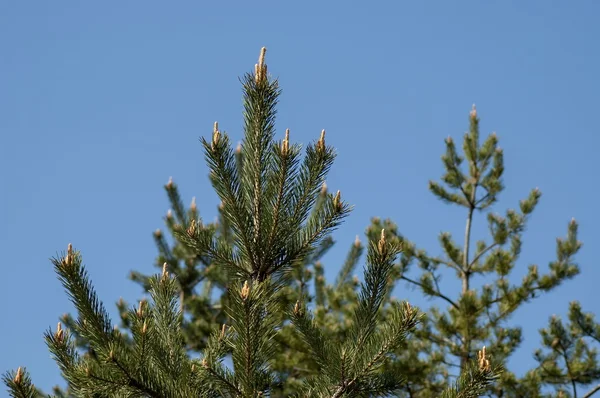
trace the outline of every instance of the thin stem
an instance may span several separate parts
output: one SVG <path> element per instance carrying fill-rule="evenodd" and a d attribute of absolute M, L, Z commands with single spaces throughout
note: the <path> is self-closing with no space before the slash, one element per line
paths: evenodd
<path fill-rule="evenodd" d="M 589 398 L 594 394 L 599 391 L 600 391 L 600 384 L 598 385 L 584 395 L 583 398 Z"/>

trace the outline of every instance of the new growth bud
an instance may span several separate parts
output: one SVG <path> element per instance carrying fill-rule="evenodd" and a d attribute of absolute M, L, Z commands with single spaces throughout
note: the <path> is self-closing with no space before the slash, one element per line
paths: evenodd
<path fill-rule="evenodd" d="M 321 151 L 323 151 L 325 148 L 325 130 L 323 129 L 320 135 L 320 137 L 317 143 L 317 149 Z"/>
<path fill-rule="evenodd" d="M 218 123 L 219 122 L 215 121 L 214 124 L 212 142 L 212 149 L 214 150 L 216 145 L 219 143 L 221 133 L 220 132 L 218 129 Z"/>
<path fill-rule="evenodd" d="M 166 214 L 167 219 L 171 219 L 172 217 L 172 211 L 170 208 L 167 212 L 167 216 Z"/>
<path fill-rule="evenodd" d="M 156 238 L 160 238 L 162 235 L 162 233 L 160 229 L 156 229 L 154 233 L 154 235 Z"/>
<path fill-rule="evenodd" d="M 490 370 L 491 366 L 489 359 L 488 360 L 486 352 L 486 348 L 487 347 L 483 346 L 482 350 L 478 351 L 478 365 L 481 371 L 486 371 L 486 372 Z"/>
<path fill-rule="evenodd" d="M 385 252 L 386 239 L 385 238 L 385 229 L 382 229 L 380 239 L 378 243 L 378 249 L 381 255 L 382 253 L 382 256 Z"/>
<path fill-rule="evenodd" d="M 294 311 L 293 309 L 295 315 L 300 315 L 301 311 L 301 305 L 299 300 L 297 301 L 296 302 L 294 307 Z"/>
<path fill-rule="evenodd" d="M 341 194 L 340 190 L 338 190 L 335 195 L 333 201 L 334 208 L 338 211 L 341 210 L 342 206 L 341 198 Z"/>
<path fill-rule="evenodd" d="M 137 311 L 136 312 L 137 316 L 141 318 L 144 314 L 145 304 L 146 306 L 146 301 L 144 300 L 140 300 Z"/>
<path fill-rule="evenodd" d="M 23 371 L 21 367 L 18 367 L 16 374 L 13 380 L 16 385 L 17 383 L 17 385 L 21 383 L 23 375 Z"/>
<path fill-rule="evenodd" d="M 259 57 L 258 62 L 255 66 L 255 79 L 256 83 L 260 83 L 262 81 L 266 78 L 267 71 L 267 67 L 265 63 L 266 47 L 262 47 Z"/>
<path fill-rule="evenodd" d="M 62 326 L 60 322 L 58 322 L 57 327 L 57 329 L 54 335 L 55 339 L 60 343 L 64 342 L 63 341 L 64 336 L 64 332 L 62 328 Z"/>
<path fill-rule="evenodd" d="M 196 211 L 197 208 L 196 203 L 196 199 L 194 196 L 191 201 L 190 208 L 192 211 Z"/>
<path fill-rule="evenodd" d="M 164 262 L 162 269 L 162 274 L 161 276 L 162 280 L 169 278 L 169 274 L 167 270 L 168 265 L 167 262 Z"/>
<path fill-rule="evenodd" d="M 286 129 L 285 133 L 285 137 L 282 143 L 281 149 L 283 155 L 287 155 L 289 148 L 289 129 Z"/>
<path fill-rule="evenodd" d="M 360 247 L 361 246 L 361 242 L 358 235 L 356 235 L 354 244 L 356 247 Z"/>
<path fill-rule="evenodd" d="M 173 186 L 174 185 L 172 176 L 170 176 L 168 181 L 166 185 L 167 190 L 168 189 L 171 189 Z"/>
<path fill-rule="evenodd" d="M 321 189 L 321 195 L 323 195 L 327 193 L 328 188 L 326 182 L 323 182 Z"/>
<path fill-rule="evenodd" d="M 64 258 L 62 262 L 62 265 L 65 266 L 71 266 L 73 262 L 73 252 L 72 245 L 70 242 L 68 245 L 67 254 Z"/>
<path fill-rule="evenodd" d="M 247 280 L 246 280 L 241 290 L 240 295 L 243 300 L 246 300 L 248 297 L 250 293 L 250 287 Z"/>
<path fill-rule="evenodd" d="M 477 118 L 477 112 L 475 104 L 473 104 L 472 107 L 472 109 L 470 113 L 470 117 L 473 119 Z"/>
<path fill-rule="evenodd" d="M 194 237 L 197 229 L 196 221 L 195 220 L 191 220 L 189 226 L 186 231 L 189 237 Z"/>
<path fill-rule="evenodd" d="M 236 147 L 235 152 L 236 154 L 240 154 L 242 149 L 242 145 L 239 141 Z"/>

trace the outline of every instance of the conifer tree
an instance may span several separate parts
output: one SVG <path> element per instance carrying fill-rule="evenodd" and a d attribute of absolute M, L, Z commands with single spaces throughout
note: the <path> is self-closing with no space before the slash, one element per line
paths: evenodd
<path fill-rule="evenodd" d="M 69 386 L 68 395 L 86 397 L 250 397 L 274 396 L 285 382 L 285 373 L 276 369 L 273 358 L 290 351 L 299 364 L 306 365 L 296 376 L 297 385 L 285 394 L 303 397 L 370 397 L 395 395 L 406 380 L 399 368 L 386 365 L 409 337 L 423 314 L 408 303 L 389 300 L 394 264 L 403 247 L 398 240 L 388 238 L 384 230 L 368 242 L 364 281 L 359 284 L 353 281 L 347 290 L 353 304 L 340 328 L 320 326 L 333 314 L 321 305 L 311 309 L 306 284 L 296 287 L 295 278 L 304 279 L 305 267 L 327 244 L 326 238 L 351 210 L 339 193 L 331 194 L 322 186 L 335 157 L 333 148 L 326 144 L 324 130 L 317 142 L 308 145 L 302 158 L 300 145 L 291 145 L 288 130 L 283 140 L 275 141 L 275 114 L 280 91 L 277 80 L 268 77 L 263 48 L 254 72 L 243 77 L 244 111 L 244 138 L 238 153 L 232 148 L 229 137 L 215 125 L 211 139 L 201 138 L 213 186 L 222 202 L 221 214 L 226 227 L 218 233 L 215 224 L 204 224 L 193 206 L 187 215 L 179 208 L 171 229 L 181 247 L 181 253 L 164 263 L 161 274 L 148 278 L 139 277 L 148 288 L 152 300 L 142 300 L 122 316 L 125 330 L 116 328 L 94 290 L 79 253 L 69 245 L 67 252 L 53 260 L 55 270 L 76 308 L 77 315 L 65 330 L 60 322 L 55 331 L 47 330 L 45 337 L 49 348 Z M 475 397 L 480 395 L 500 373 L 500 369 L 491 363 L 484 347 L 475 358 L 465 360 L 462 374 L 440 394 L 444 397 Z M 207 282 L 220 282 L 223 293 L 219 308 L 210 305 L 210 293 L 198 302 L 208 319 L 205 324 L 192 326 L 187 334 L 183 331 L 183 312 L 194 294 L 192 287 L 208 276 Z M 4 379 L 13 397 L 33 397 L 38 395 L 26 370 L 5 373 Z M 325 302 L 327 293 L 321 271 L 315 264 L 317 301 Z M 195 333 L 202 338 L 198 344 L 201 358 L 193 358 L 186 350 Z M 349 264 L 340 275 L 338 288 L 348 284 Z M 187 257 L 194 259 L 181 266 L 178 260 Z M 224 365 L 225 358 L 230 358 L 231 366 Z M 88 348 L 82 353 L 77 346 Z"/>
<path fill-rule="evenodd" d="M 502 177 L 504 169 L 502 150 L 498 147 L 497 136 L 492 134 L 480 144 L 478 115 L 474 105 L 469 117 L 469 131 L 464 135 L 462 157 L 451 137 L 446 140 L 446 153 L 441 157 L 445 170 L 441 183 L 430 181 L 429 190 L 443 202 L 465 209 L 466 223 L 463 244 L 458 243 L 449 232 L 438 236 L 443 254 L 433 257 L 401 235 L 393 221 L 374 218 L 366 234 L 373 238 L 384 228 L 392 239 L 401 243 L 404 249 L 394 277 L 417 288 L 426 297 L 444 305 L 445 309 L 434 306 L 428 310 L 412 340 L 408 341 L 397 353 L 399 360 L 389 366 L 397 366 L 409 377 L 403 388 L 407 397 L 429 397 L 438 395 L 449 376 L 463 374 L 466 365 L 476 352 L 475 346 L 487 345 L 505 369 L 497 383 L 489 386 L 486 395 L 493 397 L 530 397 L 555 396 L 547 389 L 552 386 L 561 397 L 577 396 L 577 389 L 599 380 L 600 376 L 595 349 L 588 344 L 598 341 L 600 327 L 594 323 L 592 314 L 583 314 L 577 303 L 572 303 L 570 311 L 570 325 L 564 326 L 557 317 L 553 317 L 548 328 L 541 331 L 544 349 L 535 352 L 536 365 L 520 379 L 506 368 L 506 361 L 518 348 L 522 340 L 522 329 L 510 323 L 510 317 L 520 307 L 577 275 L 580 269 L 573 258 L 582 245 L 577 239 L 577 225 L 574 219 L 569 223 L 566 238 L 557 238 L 556 249 L 557 257 L 542 274 L 537 265 L 531 265 L 520 283 L 512 284 L 510 277 L 518 262 L 522 244 L 522 234 L 541 196 L 539 189 L 532 190 L 527 198 L 519 203 L 518 210 L 509 209 L 504 216 L 490 211 L 503 189 Z M 491 237 L 487 240 L 475 240 L 472 233 L 473 218 L 486 212 Z M 441 283 L 441 275 L 458 277 L 461 288 L 457 291 L 451 291 Z M 600 389 L 595 386 L 586 397 Z"/>

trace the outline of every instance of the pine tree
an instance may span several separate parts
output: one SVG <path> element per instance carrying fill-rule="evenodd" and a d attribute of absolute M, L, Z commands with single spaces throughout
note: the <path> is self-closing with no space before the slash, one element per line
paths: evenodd
<path fill-rule="evenodd" d="M 506 361 L 518 348 L 522 340 L 522 329 L 510 322 L 511 315 L 522 306 L 577 275 L 580 269 L 573 258 L 582 245 L 577 239 L 577 223 L 573 220 L 569 223 L 566 238 L 557 239 L 556 249 L 557 259 L 549 264 L 547 272 L 541 274 L 537 265 L 531 265 L 520 283 L 512 285 L 510 277 L 518 262 L 522 244 L 522 234 L 541 196 L 540 190 L 535 189 L 519 204 L 519 210 L 508 209 L 504 216 L 489 211 L 503 189 L 503 154 L 494 133 L 480 144 L 478 115 L 474 106 L 469 117 L 470 127 L 463 140 L 463 156 L 459 155 L 452 137 L 446 140 L 446 152 L 442 158 L 445 170 L 441 183 L 430 181 L 429 190 L 442 201 L 465 209 L 466 221 L 464 241 L 461 246 L 448 232 L 439 236 L 443 256 L 433 256 L 418 248 L 399 233 L 396 225 L 390 220 L 373 219 L 367 233 L 371 238 L 384 229 L 405 248 L 394 274 L 396 278 L 417 288 L 426 297 L 446 306 L 445 310 L 435 306 L 429 309 L 415 334 L 417 338 L 409 341 L 397 352 L 399 360 L 391 364 L 410 376 L 403 387 L 406 397 L 436 397 L 451 374 L 463 374 L 466 365 L 476 353 L 475 347 L 486 345 L 505 369 L 497 383 L 489 386 L 486 395 L 493 397 L 530 397 L 553 396 L 547 389 L 552 386 L 561 397 L 577 396 L 577 389 L 600 379 L 595 349 L 589 343 L 600 342 L 600 326 L 594 323 L 592 314 L 583 314 L 577 302 L 570 305 L 570 325 L 564 326 L 558 318 L 553 317 L 548 328 L 541 331 L 544 348 L 534 353 L 538 364 L 520 379 L 506 368 Z M 486 212 L 490 235 L 490 240 L 474 240 L 471 232 L 475 215 Z M 450 291 L 441 284 L 441 276 L 454 276 L 462 283 L 459 291 Z M 596 387 L 584 396 L 589 397 L 600 388 Z"/>
<path fill-rule="evenodd" d="M 69 386 L 69 395 L 91 397 L 253 397 L 270 396 L 285 384 L 284 371 L 275 369 L 273 357 L 291 351 L 297 362 L 307 366 L 296 375 L 297 385 L 292 395 L 303 397 L 360 397 L 387 396 L 396 392 L 404 383 L 405 377 L 397 368 L 386 365 L 416 327 L 423 314 L 407 302 L 388 300 L 395 261 L 403 249 L 398 241 L 389 239 L 384 230 L 368 243 L 364 282 L 358 286 L 353 280 L 347 292 L 353 303 L 341 328 L 321 327 L 333 314 L 322 306 L 311 309 L 305 284 L 295 289 L 294 277 L 304 278 L 305 265 L 328 244 L 325 239 L 349 213 L 351 207 L 341 199 L 340 191 L 332 195 L 322 186 L 335 157 L 334 149 L 326 144 L 324 130 L 317 142 L 308 145 L 302 158 L 300 145 L 291 145 L 288 130 L 283 140 L 275 141 L 275 114 L 280 91 L 277 80 L 268 77 L 264 47 L 254 71 L 242 79 L 244 98 L 244 140 L 236 154 L 227 135 L 215 124 L 211 140 L 202 140 L 213 186 L 222 202 L 221 214 L 226 226 L 219 234 L 215 225 L 202 223 L 193 205 L 188 215 L 178 206 L 171 230 L 181 246 L 181 253 L 163 264 L 162 273 L 147 279 L 139 277 L 147 286 L 152 300 L 142 300 L 121 317 L 127 329 L 116 328 L 94 290 L 80 254 L 69 245 L 67 252 L 53 260 L 54 268 L 77 310 L 77 319 L 68 317 L 70 328 L 64 329 L 61 323 L 45 335 L 47 344 Z M 500 369 L 491 363 L 484 347 L 473 360 L 466 360 L 460 377 L 443 391 L 442 397 L 475 397 L 480 395 L 500 373 Z M 223 293 L 219 308 L 210 305 L 210 294 L 202 296 L 198 304 L 209 318 L 205 323 L 183 330 L 183 312 L 194 295 L 192 287 L 209 274 L 211 283 L 221 281 Z M 3 378 L 13 397 L 33 397 L 39 395 L 26 371 L 20 367 L 16 372 L 7 372 Z M 317 301 L 325 302 L 328 291 L 321 274 L 316 276 Z M 192 358 L 186 350 L 196 333 L 199 337 L 200 358 Z M 339 276 L 338 285 L 346 285 L 349 267 Z M 179 259 L 193 256 L 193 260 L 181 266 Z M 226 321 L 221 327 L 214 327 L 222 318 Z M 230 358 L 231 366 L 224 365 L 225 358 Z M 295 294 L 298 298 L 293 305 L 290 300 Z M 77 346 L 86 346 L 84 353 Z M 170 268 L 178 273 L 174 278 Z"/>

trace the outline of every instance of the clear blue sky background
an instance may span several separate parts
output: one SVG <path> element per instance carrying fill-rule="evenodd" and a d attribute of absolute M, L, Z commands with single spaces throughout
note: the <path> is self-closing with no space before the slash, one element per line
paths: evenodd
<path fill-rule="evenodd" d="M 198 136 L 209 135 L 215 120 L 237 140 L 241 139 L 241 94 L 238 76 L 252 69 L 261 46 L 268 46 L 269 72 L 279 77 L 283 90 L 278 123 L 280 134 L 289 126 L 293 141 L 306 143 L 327 128 L 327 139 L 340 153 L 327 184 L 357 207 L 335 236 L 339 246 L 326 257 L 327 275 L 334 275 L 356 233 L 362 236 L 371 216 L 391 217 L 410 240 L 438 255 L 437 235 L 450 230 L 461 241 L 465 212 L 438 202 L 427 190 L 427 180 L 441 176 L 445 136 L 459 140 L 466 129 L 471 103 L 477 103 L 483 133 L 497 132 L 506 157 L 505 190 L 495 210 L 503 212 L 537 186 L 545 193 L 526 233 L 523 254 L 514 278 L 519 280 L 531 262 L 544 269 L 555 256 L 555 237 L 564 235 L 571 216 L 581 221 L 580 238 L 586 244 L 578 257 L 583 275 L 522 309 L 511 321 L 524 327 L 525 342 L 511 363 L 518 373 L 533 365 L 532 352 L 539 342 L 538 330 L 552 313 L 564 314 L 570 300 L 580 300 L 586 310 L 600 311 L 596 293 L 600 276 L 594 248 L 600 239 L 597 205 L 598 139 L 597 119 L 600 60 L 598 49 L 600 4 L 593 0 L 572 2 L 526 1 L 461 1 L 317 2 L 191 2 L 1 2 L 0 7 L 0 251 L 3 255 L 0 282 L 0 372 L 26 364 L 38 385 L 45 389 L 63 381 L 44 344 L 41 333 L 72 308 L 47 259 L 72 243 L 82 251 L 99 295 L 115 315 L 114 302 L 121 296 L 133 303 L 142 293 L 126 276 L 133 269 L 151 272 L 156 253 L 151 236 L 169 207 L 162 187 L 170 175 L 179 184 L 186 202 L 195 196 L 204 219 L 213 220 L 218 201 L 209 183 Z M 400 285 L 396 296 L 427 306 L 418 293 Z M 476 223 L 477 238 L 486 235 L 482 216 Z M 445 288 L 454 296 L 457 285 L 449 282 Z"/>

